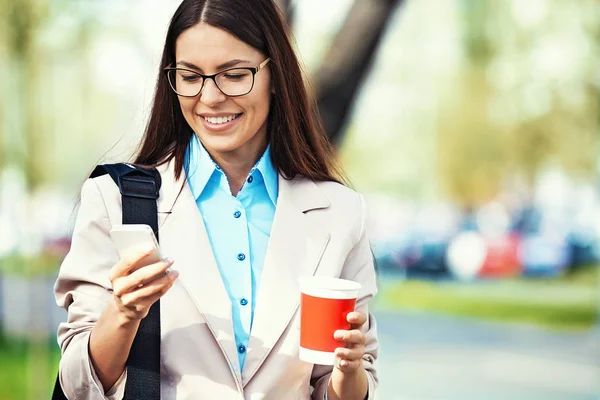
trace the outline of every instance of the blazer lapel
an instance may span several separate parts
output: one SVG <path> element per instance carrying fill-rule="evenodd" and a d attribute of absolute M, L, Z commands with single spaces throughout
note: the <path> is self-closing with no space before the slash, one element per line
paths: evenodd
<path fill-rule="evenodd" d="M 288 325 L 299 305 L 299 293 L 298 278 L 314 274 L 324 251 L 329 241 L 330 234 L 322 226 L 310 222 L 304 213 L 315 209 L 329 207 L 329 201 L 313 181 L 299 177 L 289 181 L 279 176 L 279 195 L 264 265 L 258 288 L 254 315 L 250 338 L 242 376 L 243 386 L 247 384 L 262 364 Z"/>
<path fill-rule="evenodd" d="M 158 204 L 159 214 L 167 214 L 162 217 L 163 223 L 159 226 L 160 244 L 163 255 L 174 258 L 174 268 L 180 272 L 179 281 L 187 291 L 204 318 L 223 353 L 237 382 L 241 382 L 236 344 L 233 330 L 231 305 L 214 257 L 202 217 L 198 209 L 183 171 L 179 180 L 175 181 L 173 162 L 158 169 L 163 175 L 163 186 Z"/>

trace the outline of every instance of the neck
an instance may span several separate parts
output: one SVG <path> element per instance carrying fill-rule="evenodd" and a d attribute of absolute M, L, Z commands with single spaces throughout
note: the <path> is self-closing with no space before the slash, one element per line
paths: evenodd
<path fill-rule="evenodd" d="M 251 169 L 254 167 L 266 149 L 267 146 L 266 139 L 255 145 L 252 143 L 248 143 L 242 148 L 229 152 L 209 152 L 214 161 L 216 162 L 227 177 L 232 195 L 235 197 L 240 190 Z"/>

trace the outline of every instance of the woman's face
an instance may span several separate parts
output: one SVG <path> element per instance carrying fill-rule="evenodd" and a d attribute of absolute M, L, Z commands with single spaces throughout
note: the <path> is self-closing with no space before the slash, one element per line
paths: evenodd
<path fill-rule="evenodd" d="M 266 146 L 266 138 L 267 118 L 270 106 L 271 84 L 271 76 L 268 66 L 258 71 L 254 79 L 254 85 L 250 93 L 237 97 L 229 97 L 222 93 L 212 79 L 205 80 L 201 93 L 194 98 L 177 96 L 185 119 L 209 152 L 214 156 L 220 157 L 251 158 L 254 163 Z M 181 33 L 176 42 L 176 67 L 183 68 L 211 75 L 233 67 L 256 67 L 267 58 L 259 51 L 224 30 L 201 23 Z M 233 117 L 231 121 L 225 122 Z"/>

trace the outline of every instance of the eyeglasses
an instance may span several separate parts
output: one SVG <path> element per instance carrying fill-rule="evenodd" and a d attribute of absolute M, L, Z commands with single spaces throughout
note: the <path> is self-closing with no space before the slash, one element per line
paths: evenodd
<path fill-rule="evenodd" d="M 212 79 L 221 92 L 227 96 L 232 97 L 247 95 L 253 88 L 255 75 L 259 71 L 271 60 L 268 58 L 257 67 L 238 67 L 225 70 L 212 75 L 201 74 L 195 71 L 181 68 L 168 67 L 164 69 L 171 87 L 176 94 L 183 97 L 195 97 L 200 93 L 206 80 Z"/>

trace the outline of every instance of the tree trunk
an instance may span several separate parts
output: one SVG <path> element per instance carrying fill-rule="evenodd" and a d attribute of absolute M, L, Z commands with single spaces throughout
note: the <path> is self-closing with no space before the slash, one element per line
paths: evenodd
<path fill-rule="evenodd" d="M 342 141 L 344 134 L 343 128 L 350 114 L 351 108 L 358 91 L 369 71 L 374 59 L 384 31 L 395 10 L 403 2 L 399 0 L 356 0 L 353 5 L 342 27 L 334 39 L 313 79 L 316 92 L 318 105 L 326 132 L 334 145 L 339 146 Z"/>

